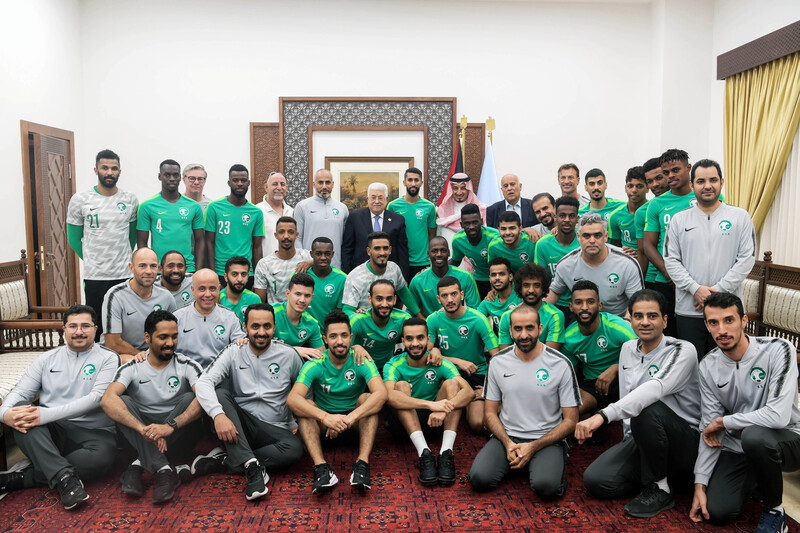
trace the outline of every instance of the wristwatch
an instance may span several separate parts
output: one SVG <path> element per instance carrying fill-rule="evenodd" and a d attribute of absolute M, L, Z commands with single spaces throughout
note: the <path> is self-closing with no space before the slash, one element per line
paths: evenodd
<path fill-rule="evenodd" d="M 171 418 L 167 420 L 167 425 L 174 429 L 172 430 L 176 430 L 178 429 L 178 425 L 174 418 Z"/>

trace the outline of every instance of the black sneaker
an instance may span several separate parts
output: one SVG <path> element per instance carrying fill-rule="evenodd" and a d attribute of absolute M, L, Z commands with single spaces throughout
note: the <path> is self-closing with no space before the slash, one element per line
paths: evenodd
<path fill-rule="evenodd" d="M 183 464 L 181 465 L 176 465 L 175 469 L 182 484 L 188 483 L 192 478 L 192 474 L 189 465 Z"/>
<path fill-rule="evenodd" d="M 456 480 L 456 472 L 454 462 L 454 454 L 452 450 L 446 450 L 440 454 L 438 465 L 438 475 L 439 485 L 444 486 L 449 486 L 454 484 Z"/>
<path fill-rule="evenodd" d="M 270 480 L 265 468 L 258 461 L 254 461 L 245 467 L 245 474 L 247 483 L 246 488 L 246 496 L 247 500 L 254 500 L 267 494 L 268 490 L 266 483 Z"/>
<path fill-rule="evenodd" d="M 314 466 L 314 478 L 312 488 L 312 493 L 321 493 L 329 490 L 338 483 L 338 479 L 327 462 Z"/>
<path fill-rule="evenodd" d="M 438 484 L 438 476 L 436 466 L 436 459 L 430 449 L 426 448 L 419 458 L 419 480 L 423 486 L 430 486 Z"/>
<path fill-rule="evenodd" d="M 221 447 L 216 447 L 205 455 L 200 455 L 195 458 L 191 466 L 191 474 L 197 476 L 206 475 L 214 473 L 219 473 L 225 471 L 224 462 L 227 457 L 227 455 Z"/>
<path fill-rule="evenodd" d="M 120 479 L 122 491 L 130 496 L 138 498 L 142 496 L 144 492 L 143 474 L 144 468 L 137 465 L 129 465 L 122 474 Z"/>
<path fill-rule="evenodd" d="M 156 481 L 152 496 L 152 502 L 158 504 L 168 502 L 173 498 L 175 490 L 181 483 L 179 476 L 171 467 L 167 469 L 159 470 L 156 474 Z"/>
<path fill-rule="evenodd" d="M 89 495 L 85 492 L 83 484 L 76 474 L 69 472 L 61 477 L 57 483 L 57 488 L 59 492 L 62 503 L 65 509 L 70 510 L 81 504 L 89 499 Z"/>
<path fill-rule="evenodd" d="M 640 518 L 649 518 L 654 517 L 664 511 L 671 509 L 675 506 L 675 501 L 672 494 L 661 490 L 654 482 L 647 487 L 635 498 L 626 504 L 623 509 L 629 515 Z"/>
<path fill-rule="evenodd" d="M 371 489 L 370 471 L 369 464 L 359 459 L 354 464 L 353 471 L 350 478 L 350 485 L 362 490 L 367 490 Z"/>
<path fill-rule="evenodd" d="M 773 510 L 763 511 L 758 525 L 754 533 L 788 533 L 788 527 L 786 523 L 786 516 L 785 511 L 779 511 L 772 509 Z"/>

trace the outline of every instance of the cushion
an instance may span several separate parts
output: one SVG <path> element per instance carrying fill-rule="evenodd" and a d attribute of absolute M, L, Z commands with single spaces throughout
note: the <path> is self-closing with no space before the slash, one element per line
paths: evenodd
<path fill-rule="evenodd" d="M 763 317 L 763 322 L 796 333 L 800 333 L 800 323 L 797 318 L 800 314 L 800 290 L 767 285 L 765 293 L 765 297 Z"/>
<path fill-rule="evenodd" d="M 44 352 L 13 352 L 0 355 L 0 402 L 19 381 L 32 361 Z"/>
<path fill-rule="evenodd" d="M 28 316 L 28 300 L 24 280 L 17 280 L 11 282 L 0 284 L 0 316 L 4 320 L 14 320 Z"/>
<path fill-rule="evenodd" d="M 758 297 L 760 280 L 750 279 L 745 279 L 742 285 L 743 300 L 744 308 L 746 313 L 757 312 Z"/>

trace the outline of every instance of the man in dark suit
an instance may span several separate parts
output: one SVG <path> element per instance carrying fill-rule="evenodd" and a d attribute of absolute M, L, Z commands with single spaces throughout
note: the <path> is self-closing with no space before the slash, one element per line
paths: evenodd
<path fill-rule="evenodd" d="M 521 197 L 522 185 L 516 175 L 512 174 L 506 174 L 501 179 L 501 188 L 504 199 L 489 206 L 486 211 L 486 226 L 496 228 L 499 226 L 499 218 L 501 213 L 507 210 L 513 210 L 520 216 L 523 228 L 529 228 L 539 223 L 533 211 L 531 200 Z"/>
<path fill-rule="evenodd" d="M 369 258 L 366 252 L 367 244 L 367 236 L 374 231 L 382 231 L 389 234 L 392 249 L 389 260 L 396 263 L 401 269 L 404 278 L 408 281 L 410 277 L 407 234 L 404 217 L 394 212 L 386 210 L 388 199 L 388 187 L 382 183 L 371 183 L 367 191 L 368 207 L 355 210 L 350 213 L 345 225 L 342 243 L 342 270 L 348 274 L 353 268 L 366 262 Z"/>

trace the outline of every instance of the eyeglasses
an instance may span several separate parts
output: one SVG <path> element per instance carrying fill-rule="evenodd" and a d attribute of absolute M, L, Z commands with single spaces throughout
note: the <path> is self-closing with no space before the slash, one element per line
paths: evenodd
<path fill-rule="evenodd" d="M 81 324 L 70 323 L 65 325 L 65 329 L 69 331 L 86 330 L 90 330 L 97 327 L 96 325 L 87 323 Z"/>
<path fill-rule="evenodd" d="M 206 181 L 206 177 L 194 177 L 190 176 L 185 178 L 188 181 L 193 183 L 197 182 L 198 183 L 202 183 Z"/>

